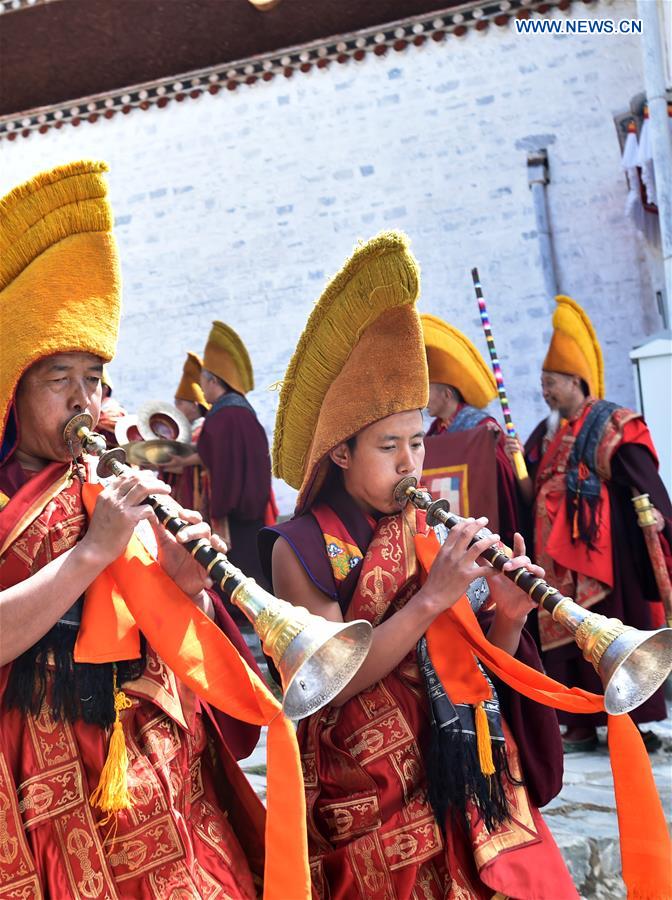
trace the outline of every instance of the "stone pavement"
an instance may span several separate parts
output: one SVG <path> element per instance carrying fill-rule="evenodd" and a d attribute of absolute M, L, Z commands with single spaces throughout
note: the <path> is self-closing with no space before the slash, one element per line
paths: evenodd
<path fill-rule="evenodd" d="M 600 729 L 600 746 L 596 752 L 572 754 L 565 757 L 564 783 L 561 793 L 543 809 L 544 816 L 563 854 L 575 883 L 582 897 L 610 900 L 627 896 L 620 874 L 621 868 L 613 786 L 606 741 L 606 729 Z M 663 748 L 650 756 L 653 772 L 664 807 L 668 823 L 672 825 L 672 719 L 669 715 L 664 722 L 648 724 L 644 729 L 654 731 L 663 739 Z"/>
<path fill-rule="evenodd" d="M 617 900 L 626 896 L 623 882 L 620 876 L 621 867 L 612 778 L 606 743 L 606 729 L 600 729 L 600 746 L 595 752 L 566 755 L 563 790 L 542 812 L 562 852 L 578 890 L 584 900 Z M 644 726 L 660 735 L 663 742 L 662 748 L 650 756 L 653 772 L 664 806 L 668 822 L 672 828 L 672 707 L 668 707 L 668 720 Z M 251 755 L 240 764 L 261 800 L 266 798 L 266 732 L 264 728 L 259 743 Z M 564 900 L 560 897 L 544 900 Z M 255 640 L 251 634 L 250 643 Z"/>

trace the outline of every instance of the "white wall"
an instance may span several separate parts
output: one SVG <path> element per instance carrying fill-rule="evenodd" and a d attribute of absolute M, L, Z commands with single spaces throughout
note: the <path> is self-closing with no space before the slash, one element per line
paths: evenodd
<path fill-rule="evenodd" d="M 479 266 L 515 419 L 524 437 L 545 411 L 538 390 L 539 368 L 549 339 L 551 302 L 544 292 L 526 164 L 527 149 L 547 146 L 552 179 L 548 190 L 561 290 L 583 303 L 596 324 L 605 355 L 609 398 L 634 404 L 628 349 L 659 326 L 646 265 L 633 228 L 623 214 L 626 189 L 612 117 L 642 88 L 639 38 L 613 35 L 517 36 L 512 28 L 491 27 L 484 35 L 471 30 L 466 36 L 331 68 L 169 106 L 0 144 L 0 190 L 4 191 L 38 170 L 79 157 L 105 158 L 110 164 L 112 194 L 123 263 L 125 308 L 118 354 L 111 368 L 119 399 L 132 411 L 145 399 L 172 397 L 186 349 L 201 351 L 213 317 L 232 323 L 248 343 L 258 386 L 251 398 L 270 433 L 278 396 L 265 388 L 281 377 L 314 300 L 359 239 L 389 227 L 407 230 L 424 275 L 421 309 L 441 315 L 468 333 L 485 354 L 469 268 Z M 572 5 L 572 16 L 623 18 L 637 15 L 634 0 L 616 0 L 596 8 Z M 279 490 L 283 512 L 291 505 L 291 491 Z"/>

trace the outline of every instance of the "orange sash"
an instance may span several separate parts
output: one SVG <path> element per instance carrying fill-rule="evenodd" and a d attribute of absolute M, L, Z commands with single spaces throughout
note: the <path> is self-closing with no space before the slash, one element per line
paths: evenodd
<path fill-rule="evenodd" d="M 307 850 L 305 800 L 298 748 L 293 725 L 284 715 L 280 705 L 257 675 L 250 669 L 223 633 L 173 582 L 134 535 L 125 553 L 109 566 L 87 594 L 86 606 L 102 601 L 107 613 L 99 622 L 94 610 L 90 609 L 85 643 L 79 645 L 79 653 L 91 661 L 97 650 L 103 660 L 110 656 L 110 635 L 121 633 L 125 641 L 129 636 L 129 630 L 110 632 L 110 591 L 116 586 L 116 599 L 122 598 L 130 616 L 152 646 L 178 677 L 202 699 L 231 716 L 248 723 L 268 726 L 267 808 L 265 840 L 264 900 L 305 900 L 310 897 L 310 879 Z M 90 518 L 102 486 L 85 484 L 82 490 L 83 502 Z"/>
<path fill-rule="evenodd" d="M 624 880 L 631 900 L 660 900 L 670 896 L 670 874 L 672 870 L 672 848 L 663 811 L 644 744 L 629 715 L 612 716 L 608 718 L 608 741 L 616 800 Z M 590 713 L 605 711 L 603 697 L 577 688 L 569 688 L 520 662 L 490 643 L 484 635 L 467 600 L 464 596 L 457 604 L 439 616 L 428 629 L 427 638 L 437 674 L 448 683 L 454 678 L 452 649 L 450 655 L 440 653 L 440 648 L 467 644 L 485 666 L 516 691 L 545 705 L 571 712 Z M 427 535 L 415 535 L 416 556 L 427 573 L 440 549 L 434 532 Z"/>

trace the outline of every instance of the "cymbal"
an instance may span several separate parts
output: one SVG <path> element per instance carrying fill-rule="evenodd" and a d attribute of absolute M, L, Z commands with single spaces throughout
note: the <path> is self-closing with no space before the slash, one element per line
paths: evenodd
<path fill-rule="evenodd" d="M 130 464 L 141 465 L 159 466 L 168 463 L 173 457 L 186 458 L 196 451 L 195 445 L 171 440 L 141 440 L 128 443 L 123 446 L 127 456 L 127 460 Z"/>
<path fill-rule="evenodd" d="M 136 415 L 129 414 L 119 418 L 115 424 L 114 432 L 117 443 L 121 446 L 133 441 L 138 441 L 142 439 L 138 428 L 138 421 Z"/>
<path fill-rule="evenodd" d="M 150 401 L 143 404 L 139 409 L 137 415 L 137 427 L 142 438 L 147 441 L 152 441 L 158 439 L 186 443 L 191 440 L 191 426 L 187 418 L 172 403 L 161 401 Z"/>

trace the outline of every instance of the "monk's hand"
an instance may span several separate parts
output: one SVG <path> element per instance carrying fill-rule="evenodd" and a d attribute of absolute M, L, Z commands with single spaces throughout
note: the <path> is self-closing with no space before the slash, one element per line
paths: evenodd
<path fill-rule="evenodd" d="M 153 510 L 144 502 L 150 494 L 163 495 L 170 495 L 170 487 L 160 480 L 151 472 L 134 469 L 110 482 L 98 496 L 94 511 L 86 533 L 80 544 L 94 555 L 96 559 L 107 565 L 119 557 L 125 550 L 136 526 L 143 520 L 151 520 L 154 516 Z"/>
<path fill-rule="evenodd" d="M 663 531 L 665 527 L 665 519 L 658 509 L 654 507 L 652 511 L 655 519 L 655 524 L 654 528 L 657 534 Z"/>
<path fill-rule="evenodd" d="M 498 534 L 489 534 L 478 540 L 470 547 L 469 543 L 487 523 L 487 518 L 466 518 L 451 529 L 446 540 L 440 549 L 433 563 L 423 590 L 424 595 L 432 601 L 438 613 L 453 606 L 464 593 L 471 582 L 480 576 L 491 579 L 495 570 L 489 565 L 477 565 L 476 561 L 485 550 L 497 544 L 500 539 Z"/>
<path fill-rule="evenodd" d="M 174 474 L 181 474 L 184 468 L 184 463 L 182 458 L 172 454 L 171 457 L 164 463 L 160 467 L 161 471 L 164 472 Z"/>
<path fill-rule="evenodd" d="M 504 446 L 505 452 L 509 460 L 513 461 L 514 455 L 519 452 L 524 455 L 524 449 L 518 437 L 516 436 L 506 436 Z"/>
<path fill-rule="evenodd" d="M 544 569 L 532 563 L 526 552 L 525 543 L 522 536 L 518 532 L 514 536 L 513 557 L 504 564 L 502 571 L 489 579 L 491 598 L 496 604 L 496 615 L 516 623 L 524 622 L 527 616 L 536 604 L 529 596 L 503 573 L 513 571 L 524 567 L 537 577 L 543 578 L 545 574 Z"/>
<path fill-rule="evenodd" d="M 210 527 L 197 511 L 183 509 L 174 503 L 174 512 L 188 524 L 180 530 L 175 537 L 160 525 L 156 517 L 150 520 L 156 537 L 159 563 L 169 576 L 185 593 L 197 602 L 206 603 L 202 595 L 206 589 L 212 587 L 212 582 L 203 566 L 197 562 L 183 545 L 192 540 L 206 539 L 217 551 L 227 553 L 227 544 L 216 535 L 212 533 Z"/>

